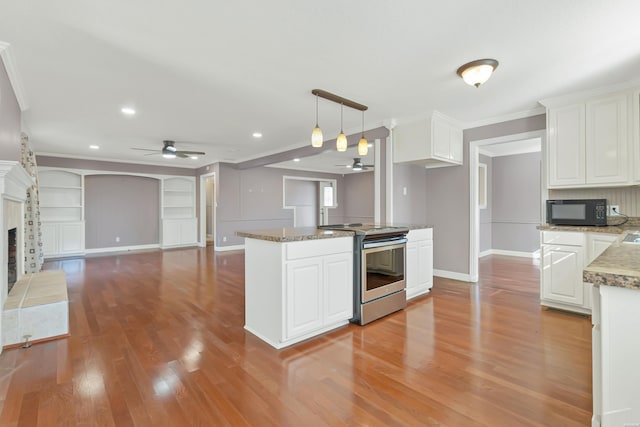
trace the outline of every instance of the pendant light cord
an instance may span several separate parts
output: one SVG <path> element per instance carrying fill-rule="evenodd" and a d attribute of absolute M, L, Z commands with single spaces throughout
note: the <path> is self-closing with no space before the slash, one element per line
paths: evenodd
<path fill-rule="evenodd" d="M 319 98 L 318 94 L 316 94 L 316 127 L 318 127 L 318 98 Z"/>
<path fill-rule="evenodd" d="M 341 103 L 341 129 L 340 133 L 343 133 L 343 107 L 344 103 Z"/>

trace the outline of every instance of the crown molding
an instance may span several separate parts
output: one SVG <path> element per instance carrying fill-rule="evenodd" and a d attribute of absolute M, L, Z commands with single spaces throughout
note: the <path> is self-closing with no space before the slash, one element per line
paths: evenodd
<path fill-rule="evenodd" d="M 534 109 L 502 115 L 470 122 L 463 123 L 463 129 L 468 129 L 480 127 L 514 120 L 545 114 L 546 110 L 544 107 L 539 107 Z"/>
<path fill-rule="evenodd" d="M 16 62 L 13 56 L 11 45 L 8 43 L 0 41 L 0 58 L 1 58 L 6 70 L 17 101 L 21 111 L 28 110 L 29 106 L 25 90 L 17 70 Z"/>
<path fill-rule="evenodd" d="M 538 102 L 546 107 L 555 107 L 578 102 L 582 102 L 586 99 L 612 94 L 618 92 L 623 92 L 640 89 L 640 78 L 639 78 L 612 85 L 605 86 L 571 93 L 543 99 Z"/>

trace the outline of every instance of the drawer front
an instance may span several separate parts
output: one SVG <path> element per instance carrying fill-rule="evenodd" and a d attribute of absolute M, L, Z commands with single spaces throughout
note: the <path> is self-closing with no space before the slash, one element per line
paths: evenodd
<path fill-rule="evenodd" d="M 570 232 L 546 231 L 542 231 L 542 243 L 547 244 L 567 245 L 576 246 L 583 246 L 585 243 L 585 233 L 581 232 Z"/>
<path fill-rule="evenodd" d="M 285 243 L 285 253 L 286 260 L 291 260 L 342 253 L 347 252 L 353 252 L 354 239 L 351 237 L 342 237 L 338 238 L 334 238 L 311 240 Z"/>
<path fill-rule="evenodd" d="M 433 239 L 433 230 L 432 228 L 428 228 L 426 229 L 422 229 L 410 230 L 407 236 L 409 242 L 413 242 L 421 240 L 428 240 Z"/>

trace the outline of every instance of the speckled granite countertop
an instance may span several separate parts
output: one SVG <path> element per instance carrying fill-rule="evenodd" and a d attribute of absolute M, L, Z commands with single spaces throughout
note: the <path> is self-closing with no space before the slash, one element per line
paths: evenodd
<path fill-rule="evenodd" d="M 283 228 L 243 231 L 236 232 L 236 236 L 276 242 L 289 242 L 342 237 L 353 237 L 355 233 L 348 231 L 326 230 L 321 230 L 314 227 L 283 227 Z"/>
<path fill-rule="evenodd" d="M 618 240 L 614 242 L 597 258 L 588 266 L 583 270 L 583 280 L 594 285 L 603 285 L 621 287 L 640 290 L 640 245 L 634 244 L 622 243 L 622 235 Z"/>
<path fill-rule="evenodd" d="M 406 227 L 410 229 L 408 230 L 413 230 L 434 228 L 433 225 L 417 224 L 410 224 L 394 223 L 393 226 L 400 227 Z"/>
<path fill-rule="evenodd" d="M 626 223 L 618 225 L 621 221 L 617 219 L 620 217 L 614 217 L 610 219 L 610 224 L 604 227 L 586 226 L 576 226 L 556 225 L 542 224 L 537 226 L 537 229 L 543 231 L 566 231 L 589 232 L 595 232 L 613 234 L 622 234 L 630 230 L 640 230 L 640 218 L 636 217 L 630 217 Z"/>

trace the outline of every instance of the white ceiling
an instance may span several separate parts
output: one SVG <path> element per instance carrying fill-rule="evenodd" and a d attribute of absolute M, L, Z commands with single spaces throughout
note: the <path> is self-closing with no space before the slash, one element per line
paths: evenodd
<path fill-rule="evenodd" d="M 315 99 L 309 91 L 318 87 L 370 106 L 365 117 L 367 128 L 376 128 L 391 119 L 403 120 L 436 110 L 466 123 L 537 109 L 539 100 L 579 90 L 621 83 L 637 78 L 640 67 L 640 3 L 636 0 L 439 1 L 343 0 L 309 1 L 291 0 L 226 2 L 197 0 L 155 2 L 71 0 L 63 2 L 1 0 L 0 41 L 9 42 L 31 108 L 24 112 L 24 124 L 36 153 L 194 167 L 217 161 L 239 161 L 307 145 L 315 122 Z M 455 73 L 460 64 L 489 56 L 501 62 L 494 76 L 478 89 L 466 85 Z M 182 159 L 168 160 L 129 148 L 160 148 L 163 139 L 176 139 L 178 149 L 204 151 L 208 154 L 198 160 Z M 339 133 L 339 105 L 320 99 L 320 124 L 328 140 Z M 347 108 L 344 112 L 344 130 L 348 134 L 360 131 L 361 113 Z M 129 119 L 118 111 L 124 105 L 135 107 L 139 114 Z M 251 137 L 256 130 L 264 134 L 262 140 Z M 100 145 L 100 151 L 89 150 L 90 143 Z"/>

